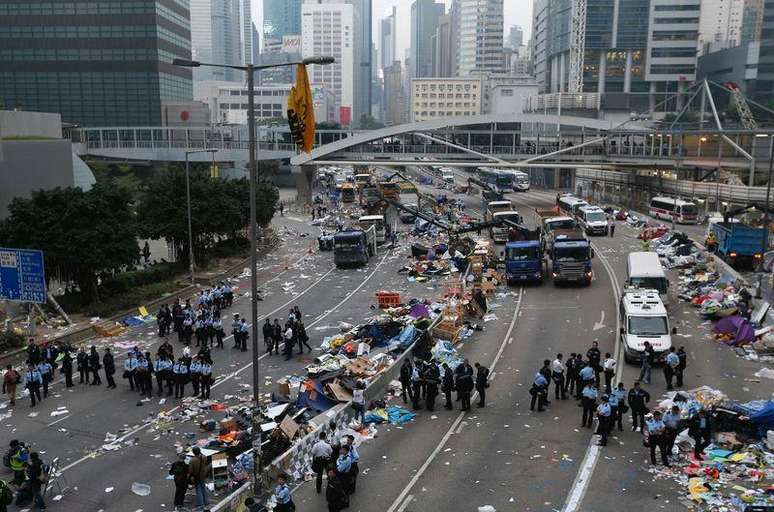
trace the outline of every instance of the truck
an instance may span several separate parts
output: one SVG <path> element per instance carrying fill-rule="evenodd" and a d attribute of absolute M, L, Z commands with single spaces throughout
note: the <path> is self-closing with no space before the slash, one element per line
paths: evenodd
<path fill-rule="evenodd" d="M 375 246 L 375 229 L 371 226 L 368 230 L 358 229 L 346 230 L 335 233 L 333 237 L 333 242 L 334 264 L 339 268 L 358 265 L 366 265 L 371 257 L 374 253 L 373 249 Z"/>
<path fill-rule="evenodd" d="M 593 274 L 591 261 L 594 256 L 594 252 L 588 240 L 576 230 L 555 230 L 550 253 L 551 265 L 551 274 L 555 285 L 566 283 L 580 283 L 587 286 L 591 284 Z"/>
<path fill-rule="evenodd" d="M 350 203 L 355 201 L 355 187 L 352 183 L 346 182 L 342 184 L 341 191 L 341 201 L 344 203 Z"/>
<path fill-rule="evenodd" d="M 509 241 L 509 234 L 512 227 L 505 223 L 504 223 L 490 227 L 490 236 L 496 244 Z M 516 211 L 509 210 L 507 211 L 498 211 L 493 213 L 490 220 L 506 220 L 512 223 L 521 225 L 523 222 L 522 216 Z"/>
<path fill-rule="evenodd" d="M 557 234 L 571 235 L 574 237 L 583 236 L 582 230 L 578 227 L 576 222 L 573 218 L 565 216 L 556 216 L 544 218 L 538 224 L 541 228 L 542 233 L 541 238 L 545 252 L 550 252 L 555 238 Z"/>
<path fill-rule="evenodd" d="M 717 222 L 711 225 L 711 232 L 716 241 L 716 253 L 735 268 L 753 268 L 761 261 L 764 231 L 762 227 L 754 227 L 741 222 Z"/>
<path fill-rule="evenodd" d="M 493 219 L 495 213 L 499 212 L 512 211 L 512 205 L 511 201 L 507 200 L 502 200 L 486 201 L 485 199 L 484 218 L 485 221 L 489 221 Z"/>
<path fill-rule="evenodd" d="M 539 240 L 523 240 L 525 241 L 507 242 L 505 248 L 506 277 L 509 285 L 519 282 L 531 281 L 541 283 L 543 279 L 543 250 Z"/>

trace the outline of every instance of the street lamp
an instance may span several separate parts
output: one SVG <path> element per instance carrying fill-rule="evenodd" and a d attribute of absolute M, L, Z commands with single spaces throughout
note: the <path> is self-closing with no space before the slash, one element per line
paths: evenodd
<path fill-rule="evenodd" d="M 217 151 L 216 149 L 206 149 L 202 150 L 185 151 L 185 163 L 186 185 L 187 209 L 188 231 L 189 263 L 189 267 L 191 286 L 195 286 L 195 273 L 194 254 L 192 228 L 192 211 L 191 206 L 190 183 L 189 160 L 189 155 L 203 153 L 211 153 L 214 161 L 214 156 Z"/>
<path fill-rule="evenodd" d="M 315 56 L 293 62 L 277 64 L 261 65 L 247 64 L 243 66 L 203 63 L 197 61 L 182 59 L 173 59 L 173 65 L 185 67 L 212 67 L 234 69 L 246 72 L 247 76 L 248 102 L 249 158 L 250 191 L 249 195 L 250 205 L 250 273 L 251 299 L 251 334 L 253 393 L 254 408 L 252 416 L 253 478 L 253 494 L 260 495 L 261 489 L 260 473 L 261 463 L 261 446 L 260 425 L 258 420 L 259 402 L 259 367 L 257 359 L 259 350 L 257 333 L 258 323 L 258 291 L 256 270 L 257 266 L 257 233 L 256 210 L 256 184 L 258 174 L 256 152 L 256 138 L 254 72 L 258 70 L 280 67 L 315 64 L 324 65 L 333 63 L 335 58 L 327 56 Z"/>

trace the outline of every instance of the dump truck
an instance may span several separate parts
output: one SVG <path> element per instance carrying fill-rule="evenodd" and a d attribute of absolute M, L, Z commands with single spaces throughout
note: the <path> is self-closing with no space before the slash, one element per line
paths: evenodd
<path fill-rule="evenodd" d="M 711 225 L 711 232 L 716 240 L 716 247 L 715 252 L 723 259 L 736 268 L 755 268 L 761 261 L 763 250 L 763 241 L 764 231 L 762 227 L 754 227 L 741 222 L 717 222 Z"/>

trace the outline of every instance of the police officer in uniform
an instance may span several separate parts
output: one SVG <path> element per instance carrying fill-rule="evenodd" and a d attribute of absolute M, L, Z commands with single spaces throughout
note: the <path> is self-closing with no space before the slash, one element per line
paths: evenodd
<path fill-rule="evenodd" d="M 639 428 L 645 428 L 645 423 L 644 416 L 647 409 L 647 404 L 650 399 L 649 393 L 640 387 L 639 381 L 635 381 L 633 388 L 628 392 L 628 400 L 633 422 L 632 431 L 635 431 Z"/>
<path fill-rule="evenodd" d="M 675 372 L 676 380 L 676 387 L 683 387 L 683 381 L 684 371 L 687 365 L 687 355 L 683 346 L 678 348 L 677 353 L 679 359 L 679 363 Z"/>
<path fill-rule="evenodd" d="M 609 396 L 604 394 L 601 398 L 601 402 L 597 408 L 596 412 L 599 424 L 598 425 L 598 432 L 600 436 L 600 441 L 599 446 L 606 446 L 607 444 L 608 436 L 611 429 L 612 410 L 609 404 Z"/>
<path fill-rule="evenodd" d="M 440 379 L 439 371 L 437 365 L 431 362 L 426 368 L 423 375 L 423 379 L 426 384 L 426 407 L 428 411 L 434 411 L 435 400 L 438 393 L 438 386 Z"/>
<path fill-rule="evenodd" d="M 232 326 L 232 334 L 234 338 L 234 345 L 231 349 L 236 349 L 240 348 L 241 344 L 241 324 L 240 320 L 239 313 L 234 313 L 233 317 Z"/>
<path fill-rule="evenodd" d="M 42 359 L 40 363 L 37 364 L 37 369 L 40 374 L 42 379 L 43 395 L 44 398 L 47 398 L 48 394 L 48 390 L 49 384 L 52 380 L 52 375 L 53 371 L 50 363 L 46 359 Z"/>
<path fill-rule="evenodd" d="M 114 358 L 111 352 L 109 347 L 105 347 L 105 352 L 103 356 L 103 365 L 106 377 L 107 384 L 108 389 L 115 389 L 116 386 L 113 375 L 115 374 L 115 365 Z"/>
<path fill-rule="evenodd" d="M 564 394 L 574 395 L 575 393 L 574 389 L 577 377 L 577 373 L 579 369 L 577 366 L 576 355 L 575 353 L 571 353 L 565 364 L 566 370 L 565 375 L 565 379 Z"/>
<path fill-rule="evenodd" d="M 673 345 L 669 350 L 668 354 L 666 355 L 665 360 L 663 367 L 664 374 L 667 386 L 667 390 L 673 390 L 673 386 L 672 381 L 675 374 L 679 366 L 680 362 L 679 358 Z"/>
<path fill-rule="evenodd" d="M 92 385 L 101 385 L 101 380 L 99 375 L 99 371 L 101 367 L 101 359 L 97 351 L 95 346 L 91 346 L 89 356 L 88 355 L 89 363 L 89 368 L 92 373 Z"/>
<path fill-rule="evenodd" d="M 611 407 L 611 421 L 610 430 L 612 430 L 617 422 L 619 432 L 623 430 L 622 423 L 622 418 L 626 408 L 626 391 L 623 383 L 620 381 L 616 388 L 614 388 L 609 396 L 609 403 Z"/>
<path fill-rule="evenodd" d="M 538 412 L 543 412 L 545 404 L 545 397 L 547 394 L 547 390 L 548 382 L 543 373 L 537 372 L 533 380 L 533 384 L 530 390 L 531 397 L 530 410 L 534 411 L 536 402 L 538 406 Z"/>
<path fill-rule="evenodd" d="M 670 467 L 667 456 L 665 432 L 665 425 L 662 419 L 660 411 L 653 411 L 653 417 L 646 422 L 646 427 L 648 435 L 648 442 L 650 450 L 651 461 L 653 465 L 656 465 L 656 448 L 660 449 L 663 466 Z"/>
<path fill-rule="evenodd" d="M 193 388 L 193 396 L 198 396 L 200 389 L 201 365 L 198 355 L 193 360 L 189 368 L 189 372 Z"/>
<path fill-rule="evenodd" d="M 188 367 L 183 358 L 180 358 L 173 366 L 173 370 L 175 382 L 175 398 L 184 398 L 185 394 L 185 385 L 188 379 Z"/>
<path fill-rule="evenodd" d="M 592 425 L 594 412 L 597 404 L 596 403 L 598 396 L 598 391 L 593 380 L 586 384 L 582 392 L 582 406 L 583 410 L 582 419 L 582 427 L 591 428 Z"/>
<path fill-rule="evenodd" d="M 580 384 L 578 394 L 582 399 L 582 390 L 590 383 L 595 383 L 595 375 L 593 367 L 589 364 L 582 367 L 579 372 Z"/>
<path fill-rule="evenodd" d="M 217 344 L 217 347 L 223 349 L 224 347 L 224 340 L 225 334 L 220 314 L 219 312 L 216 312 L 213 318 L 212 327 L 214 331 Z"/>
<path fill-rule="evenodd" d="M 200 399 L 209 399 L 210 397 L 211 386 L 213 381 L 212 374 L 212 362 L 209 358 L 205 358 L 200 365 L 200 384 L 201 392 Z"/>
<path fill-rule="evenodd" d="M 559 353 L 551 364 L 552 378 L 555 384 L 555 399 L 559 401 L 561 393 L 561 399 L 566 400 L 567 398 L 565 375 L 565 367 L 562 362 L 563 354 Z"/>
<path fill-rule="evenodd" d="M 85 351 L 85 347 L 81 346 L 77 354 L 76 359 L 77 370 L 78 370 L 80 379 L 79 383 L 82 384 L 84 383 L 89 384 L 88 359 L 88 355 Z"/>
<path fill-rule="evenodd" d="M 130 385 L 130 388 L 133 392 L 135 388 L 135 379 L 136 371 L 138 367 L 138 362 L 134 352 L 129 352 L 127 360 L 124 361 L 124 372 L 123 376 L 127 379 Z"/>
<path fill-rule="evenodd" d="M 681 418 L 680 408 L 674 404 L 672 408 L 663 415 L 663 421 L 665 425 L 665 443 L 668 456 L 672 453 L 676 438 L 679 432 L 682 419 Z"/>
<path fill-rule="evenodd" d="M 38 402 L 42 401 L 40 390 L 43 381 L 40 373 L 37 368 L 30 363 L 25 374 L 25 386 L 29 391 L 31 402 L 31 407 L 36 406 L 36 397 Z"/>
<path fill-rule="evenodd" d="M 169 376 L 168 372 L 171 368 L 171 362 L 167 358 L 166 354 L 160 354 L 157 358 L 154 364 L 154 368 L 156 377 L 157 387 L 157 392 L 160 397 L 163 393 L 163 385 L 165 380 L 168 380 Z"/>
<path fill-rule="evenodd" d="M 451 394 L 454 389 L 454 375 L 448 364 L 444 363 L 442 365 L 444 372 L 442 378 L 442 390 L 445 396 L 445 409 L 449 410 L 453 409 Z"/>
<path fill-rule="evenodd" d="M 477 362 L 474 365 L 477 371 L 476 376 L 476 384 L 475 382 L 476 390 L 479 395 L 479 402 L 476 407 L 482 408 L 485 407 L 486 401 L 486 390 L 489 385 L 488 379 L 489 375 L 489 369 Z"/>
<path fill-rule="evenodd" d="M 589 366 L 593 369 L 595 381 L 595 386 L 598 388 L 600 384 L 600 372 L 602 371 L 601 362 L 601 352 L 598 347 L 598 343 L 594 340 L 590 349 L 588 350 L 586 355 L 589 362 Z"/>

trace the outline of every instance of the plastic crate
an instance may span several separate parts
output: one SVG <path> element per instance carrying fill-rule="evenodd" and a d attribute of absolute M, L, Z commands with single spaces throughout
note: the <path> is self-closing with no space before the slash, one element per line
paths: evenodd
<path fill-rule="evenodd" d="M 380 291 L 376 293 L 376 298 L 378 307 L 383 309 L 397 306 L 401 305 L 400 293 L 398 292 Z"/>

